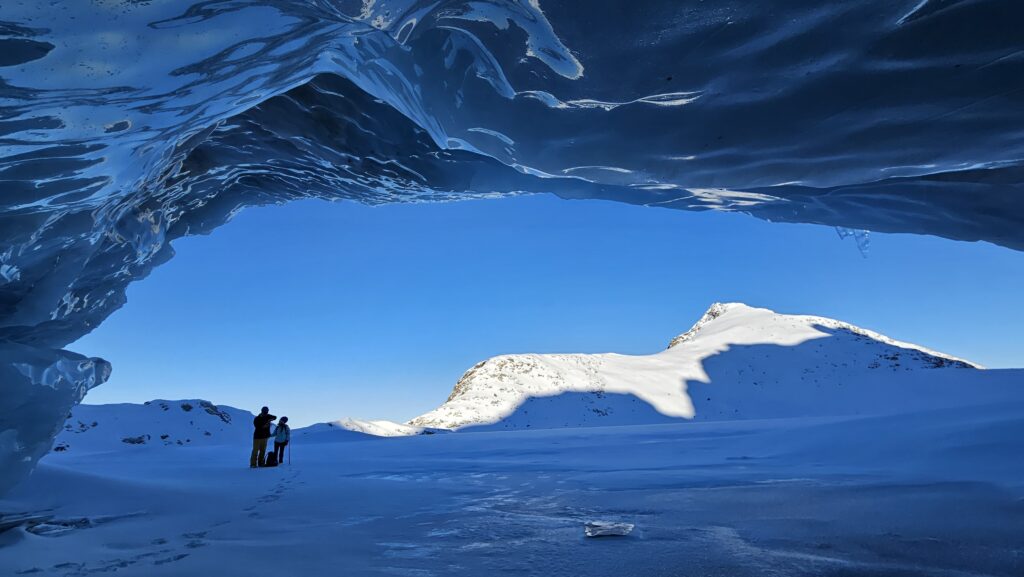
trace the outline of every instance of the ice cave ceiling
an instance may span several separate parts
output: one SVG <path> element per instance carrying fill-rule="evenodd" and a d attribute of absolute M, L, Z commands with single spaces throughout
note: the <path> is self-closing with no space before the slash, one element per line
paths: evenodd
<path fill-rule="evenodd" d="M 741 211 L 763 219 L 986 241 L 1024 250 L 1024 39 L 1019 31 L 1024 7 L 1018 0 L 861 0 L 852 2 L 701 0 L 589 1 L 545 0 L 291 0 L 171 1 L 99 0 L 92 2 L 2 4 L 0 11 L 0 373 L 5 401 L 0 413 L 0 492 L 41 457 L 69 407 L 110 372 L 109 363 L 62 350 L 123 304 L 126 286 L 173 255 L 170 239 L 210 232 L 242 207 L 310 197 L 377 203 L 443 200 L 472 196 L 539 192 L 680 209 Z"/>

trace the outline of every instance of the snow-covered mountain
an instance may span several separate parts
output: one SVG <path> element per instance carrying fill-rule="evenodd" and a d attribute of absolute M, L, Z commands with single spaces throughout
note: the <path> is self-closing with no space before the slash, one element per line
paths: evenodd
<path fill-rule="evenodd" d="M 691 329 L 671 340 L 668 349 L 651 355 L 633 356 L 614 354 L 522 354 L 497 356 L 475 365 L 462 376 L 444 405 L 409 422 L 412 426 L 457 429 L 471 426 L 504 429 L 646 424 L 689 419 L 708 420 L 889 413 L 906 409 L 921 409 L 1002 398 L 1020 379 L 1021 371 L 987 371 L 970 362 L 828 318 L 783 314 L 738 303 L 715 303 Z"/>
<path fill-rule="evenodd" d="M 179 400 L 165 400 L 159 399 L 140 404 L 127 403 L 96 405 L 81 404 L 75 407 L 55 441 L 52 452 L 57 453 L 86 453 L 112 451 L 138 446 L 183 446 L 246 443 L 251 439 L 253 413 L 199 399 Z"/>
<path fill-rule="evenodd" d="M 1014 399 L 1014 392 L 1024 385 L 1024 370 L 985 370 L 970 362 L 825 317 L 781 314 L 737 303 L 715 304 L 686 332 L 672 339 L 667 349 L 651 355 L 589 354 L 521 354 L 496 356 L 467 370 L 443 405 L 406 423 L 344 419 L 293 430 L 294 439 L 306 442 L 328 442 L 420 434 L 471 427 L 476 430 L 575 427 L 650 424 L 689 420 L 714 420 L 891 413 Z M 253 413 L 202 400 L 155 400 L 144 404 L 84 405 L 76 406 L 53 446 L 56 453 L 110 451 L 138 446 L 180 446 L 247 443 L 251 436 Z"/>

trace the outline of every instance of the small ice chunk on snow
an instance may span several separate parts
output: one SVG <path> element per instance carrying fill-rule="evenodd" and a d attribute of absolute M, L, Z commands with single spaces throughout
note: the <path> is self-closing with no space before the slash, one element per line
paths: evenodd
<path fill-rule="evenodd" d="M 634 528 L 635 524 L 605 521 L 587 521 L 584 526 L 586 537 L 621 536 L 628 535 Z"/>

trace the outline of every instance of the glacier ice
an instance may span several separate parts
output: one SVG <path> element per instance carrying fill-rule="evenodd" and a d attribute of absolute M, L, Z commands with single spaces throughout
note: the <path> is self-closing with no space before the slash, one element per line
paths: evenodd
<path fill-rule="evenodd" d="M 620 522 L 602 521 L 587 521 L 584 526 L 585 537 L 625 536 L 632 532 L 635 526 L 634 524 Z"/>
<path fill-rule="evenodd" d="M 41 2 L 3 3 L 0 12 L 0 356 L 7 410 L 0 421 L 4 447 L 0 492 L 30 466 L 60 417 L 86 387 L 102 382 L 110 365 L 62 351 L 124 303 L 126 286 L 174 255 L 169 243 L 180 236 L 209 233 L 243 207 L 313 197 L 374 203 L 435 201 L 476 196 L 542 192 L 569 198 L 597 198 L 676 209 L 741 211 L 771 221 L 819 223 L 848 229 L 923 233 L 1023 248 L 1024 70 L 1017 25 L 1024 8 L 1018 1 L 936 2 L 872 0 L 827 6 L 808 0 L 763 2 L 652 0 L 631 3 L 518 0 L 376 0 L 270 0 L 65 3 L 58 11 Z M 56 388 L 43 382 L 61 373 Z"/>
<path fill-rule="evenodd" d="M 0 381 L 3 387 L 4 402 L 0 410 L 0 461 L 4 469 L 0 477 L 0 490 L 5 490 L 18 479 L 30 470 L 37 460 L 47 453 L 53 440 L 72 407 L 82 400 L 89 389 L 105 381 L 111 372 L 110 364 L 105 360 L 87 357 L 68 351 L 0 341 Z"/>

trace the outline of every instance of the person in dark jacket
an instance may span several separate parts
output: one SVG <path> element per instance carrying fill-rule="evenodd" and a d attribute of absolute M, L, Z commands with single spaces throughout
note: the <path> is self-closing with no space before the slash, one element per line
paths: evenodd
<path fill-rule="evenodd" d="M 290 428 L 287 424 L 289 417 L 283 416 L 276 427 L 274 434 L 274 450 L 278 464 L 284 463 L 284 458 L 285 448 L 288 444 L 290 440 Z"/>
<path fill-rule="evenodd" d="M 253 419 L 254 430 L 252 451 L 250 461 L 250 468 L 260 467 L 265 465 L 266 451 L 268 440 L 271 436 L 271 424 L 277 417 L 269 413 L 269 407 L 263 406 L 260 413 Z"/>

